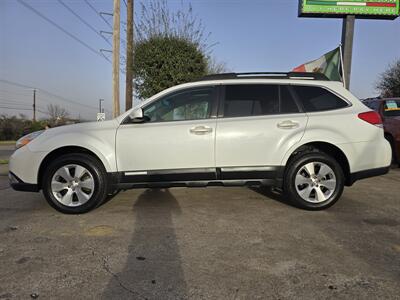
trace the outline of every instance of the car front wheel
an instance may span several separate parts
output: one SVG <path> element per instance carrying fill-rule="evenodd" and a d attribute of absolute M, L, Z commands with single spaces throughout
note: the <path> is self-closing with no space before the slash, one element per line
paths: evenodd
<path fill-rule="evenodd" d="M 95 158 L 89 155 L 83 154 L 69 154 L 59 157 L 49 165 L 44 174 L 42 185 L 44 194 L 49 204 L 62 213 L 75 214 L 84 213 L 89 211 L 100 205 L 106 197 L 108 189 L 106 172 L 101 163 Z"/>
<path fill-rule="evenodd" d="M 291 161 L 285 174 L 284 183 L 284 192 L 295 205 L 302 208 L 310 210 L 319 210 L 327 208 L 333 205 L 340 197 L 343 191 L 344 185 L 344 175 L 341 167 L 335 159 L 322 152 L 307 152 L 309 153 L 300 154 Z"/>

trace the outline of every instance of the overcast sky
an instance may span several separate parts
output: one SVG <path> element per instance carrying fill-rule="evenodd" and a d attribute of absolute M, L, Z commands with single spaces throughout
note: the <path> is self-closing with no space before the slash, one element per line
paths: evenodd
<path fill-rule="evenodd" d="M 44 111 L 49 103 L 55 103 L 63 106 L 75 117 L 94 119 L 98 110 L 98 98 L 104 98 L 107 111 L 111 111 L 111 64 L 97 53 L 99 49 L 110 49 L 110 45 L 57 1 L 24 0 L 44 16 L 50 19 L 83 42 L 85 46 L 19 3 L 15 0 L 0 0 L 0 81 L 0 110 L 0 114 L 13 114 L 20 112 L 31 117 L 32 87 L 38 88 L 37 103 L 39 110 Z M 224 61 L 231 71 L 287 71 L 298 65 L 318 57 L 336 47 L 340 43 L 342 22 L 338 19 L 314 19 L 297 17 L 298 0 L 198 0 L 192 2 L 194 11 L 211 34 L 209 41 L 218 43 L 213 49 L 213 53 L 217 60 Z M 394 21 L 370 20 L 357 20 L 354 43 L 353 71 L 351 81 L 351 90 L 356 96 L 363 98 L 377 95 L 374 86 L 378 75 L 393 61 L 400 58 L 400 18 Z M 95 29 L 109 31 L 109 27 L 84 0 L 63 0 L 66 4 L 82 17 Z M 112 12 L 112 0 L 88 0 L 97 11 Z M 121 74 L 121 107 L 124 108 L 124 74 Z M 180 6 L 181 0 L 172 1 L 168 0 L 168 4 L 173 11 Z M 126 21 L 125 4 L 121 0 L 121 21 Z M 4 80 L 20 84 L 20 86 L 8 84 Z M 18 110 L 7 109 L 18 106 Z M 126 49 L 121 47 L 122 53 Z"/>

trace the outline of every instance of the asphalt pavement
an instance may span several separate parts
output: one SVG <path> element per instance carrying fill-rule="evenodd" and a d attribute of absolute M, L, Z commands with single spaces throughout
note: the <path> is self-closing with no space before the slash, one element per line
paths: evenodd
<path fill-rule="evenodd" d="M 290 206 L 282 197 L 267 190 L 244 188 L 179 188 L 154 190 L 140 189 L 122 192 L 93 212 L 83 215 L 62 215 L 51 208 L 40 193 L 20 193 L 8 188 L 6 175 L 0 177 L 0 299 L 263 299 L 400 299 L 400 169 L 393 169 L 389 174 L 357 182 L 353 187 L 345 189 L 342 199 L 328 210 L 317 212 L 304 211 Z"/>

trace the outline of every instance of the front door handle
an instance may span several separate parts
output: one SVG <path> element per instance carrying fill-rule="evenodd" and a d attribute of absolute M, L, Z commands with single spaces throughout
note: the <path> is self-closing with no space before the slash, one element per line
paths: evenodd
<path fill-rule="evenodd" d="M 291 129 L 299 127 L 299 123 L 291 120 L 286 120 L 284 121 L 283 121 L 277 124 L 277 127 L 283 129 Z"/>
<path fill-rule="evenodd" d="M 194 127 L 190 129 L 190 133 L 198 135 L 202 135 L 205 134 L 210 133 L 212 132 L 212 128 L 207 126 L 197 126 L 195 127 Z"/>

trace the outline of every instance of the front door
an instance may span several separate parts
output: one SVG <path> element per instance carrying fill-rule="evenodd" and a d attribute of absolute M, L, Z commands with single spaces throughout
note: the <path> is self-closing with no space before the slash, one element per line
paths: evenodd
<path fill-rule="evenodd" d="M 149 121 L 139 124 L 121 124 L 117 132 L 116 145 L 117 166 L 125 182 L 152 182 L 194 180 L 210 180 L 215 179 L 215 148 L 216 120 L 215 116 L 216 110 L 216 88 L 211 86 L 181 90 L 168 95 L 154 101 L 143 108 L 143 114 L 148 117 Z"/>

